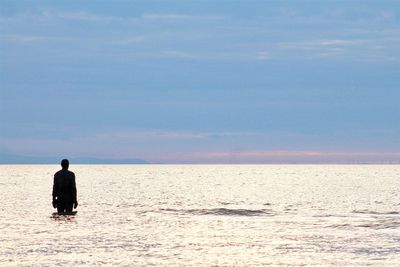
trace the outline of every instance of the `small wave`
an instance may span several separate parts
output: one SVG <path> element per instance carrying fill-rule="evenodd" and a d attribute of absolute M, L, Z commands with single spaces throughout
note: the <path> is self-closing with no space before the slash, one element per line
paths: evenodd
<path fill-rule="evenodd" d="M 399 215 L 400 213 L 400 212 L 394 211 L 385 212 L 381 212 L 366 210 L 353 210 L 352 213 L 359 214 L 364 214 L 381 215 Z"/>
<path fill-rule="evenodd" d="M 224 205 L 233 205 L 237 203 L 231 202 L 229 202 L 219 201 L 219 204 Z"/>
<path fill-rule="evenodd" d="M 347 217 L 347 215 L 335 214 L 319 214 L 315 215 L 312 215 L 312 217 L 317 218 L 328 218 L 332 217 L 343 218 Z"/>
<path fill-rule="evenodd" d="M 380 229 L 395 229 L 399 228 L 399 224 L 398 221 L 379 221 L 377 222 L 369 222 L 356 225 L 356 227 L 367 228 L 379 230 Z"/>
<path fill-rule="evenodd" d="M 263 216 L 268 215 L 270 216 L 275 215 L 275 212 L 269 209 L 238 209 L 218 208 L 215 208 L 211 209 L 160 209 L 161 212 L 166 212 L 179 213 L 197 215 L 212 215 L 233 216 Z"/>
<path fill-rule="evenodd" d="M 327 226 L 326 228 L 331 228 L 342 229 L 346 229 L 353 228 L 354 226 L 354 225 L 347 223 L 343 223 L 345 224 L 335 224 Z"/>
<path fill-rule="evenodd" d="M 325 227 L 327 228 L 333 228 L 338 229 L 347 230 L 355 228 L 368 228 L 377 230 L 384 229 L 395 229 L 399 228 L 399 224 L 397 220 L 383 220 L 385 221 L 365 222 L 357 222 L 353 223 L 335 224 L 327 226 Z"/>

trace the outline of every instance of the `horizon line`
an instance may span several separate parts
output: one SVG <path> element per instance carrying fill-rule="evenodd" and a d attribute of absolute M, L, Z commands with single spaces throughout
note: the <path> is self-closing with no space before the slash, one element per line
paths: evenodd
<path fill-rule="evenodd" d="M 73 163 L 73 162 L 69 165 L 400 165 L 400 162 L 280 162 L 274 163 L 270 162 L 260 163 L 244 163 L 246 162 L 228 163 L 230 162 L 222 163 L 218 162 L 214 163 L 197 162 L 189 163 L 187 162 L 177 163 L 149 162 L 145 163 L 115 163 L 111 162 L 97 163 Z M 16 162 L 12 163 L 4 163 L 0 162 L 0 165 L 58 165 L 61 163 L 39 163 L 41 162 L 33 163 L 20 163 Z"/>

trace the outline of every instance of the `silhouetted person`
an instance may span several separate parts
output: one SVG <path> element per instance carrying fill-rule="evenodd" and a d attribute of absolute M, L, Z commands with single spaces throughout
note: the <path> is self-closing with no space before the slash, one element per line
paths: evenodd
<path fill-rule="evenodd" d="M 69 162 L 66 158 L 61 161 L 62 170 L 58 171 L 54 176 L 53 191 L 52 193 L 53 201 L 52 203 L 54 208 L 57 208 L 57 212 L 59 213 L 72 212 L 73 208 L 77 208 L 78 204 L 77 199 L 77 193 L 75 179 L 75 174 L 68 170 Z"/>

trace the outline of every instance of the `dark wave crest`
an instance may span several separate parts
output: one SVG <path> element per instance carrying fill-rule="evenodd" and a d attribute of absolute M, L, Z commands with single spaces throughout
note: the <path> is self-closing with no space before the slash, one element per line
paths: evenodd
<path fill-rule="evenodd" d="M 399 215 L 400 213 L 400 212 L 394 211 L 385 212 L 381 212 L 366 210 L 353 210 L 352 213 L 360 214 L 364 214 L 381 215 Z"/>
<path fill-rule="evenodd" d="M 160 209 L 161 212 L 167 212 L 184 214 L 199 215 L 212 215 L 233 216 L 271 216 L 276 214 L 273 210 L 267 209 L 239 209 L 219 208 L 215 208 L 211 209 Z"/>

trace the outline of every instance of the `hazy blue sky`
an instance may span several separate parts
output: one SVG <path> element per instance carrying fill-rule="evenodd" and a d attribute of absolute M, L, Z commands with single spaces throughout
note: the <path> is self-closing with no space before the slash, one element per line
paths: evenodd
<path fill-rule="evenodd" d="M 153 162 L 356 162 L 360 161 L 387 162 L 400 161 L 400 1 L 350 1 L 183 0 L 103 1 L 11 1 L 1 0 L 0 12 L 0 154 L 67 157 L 89 156 L 105 158 L 140 158 Z"/>

